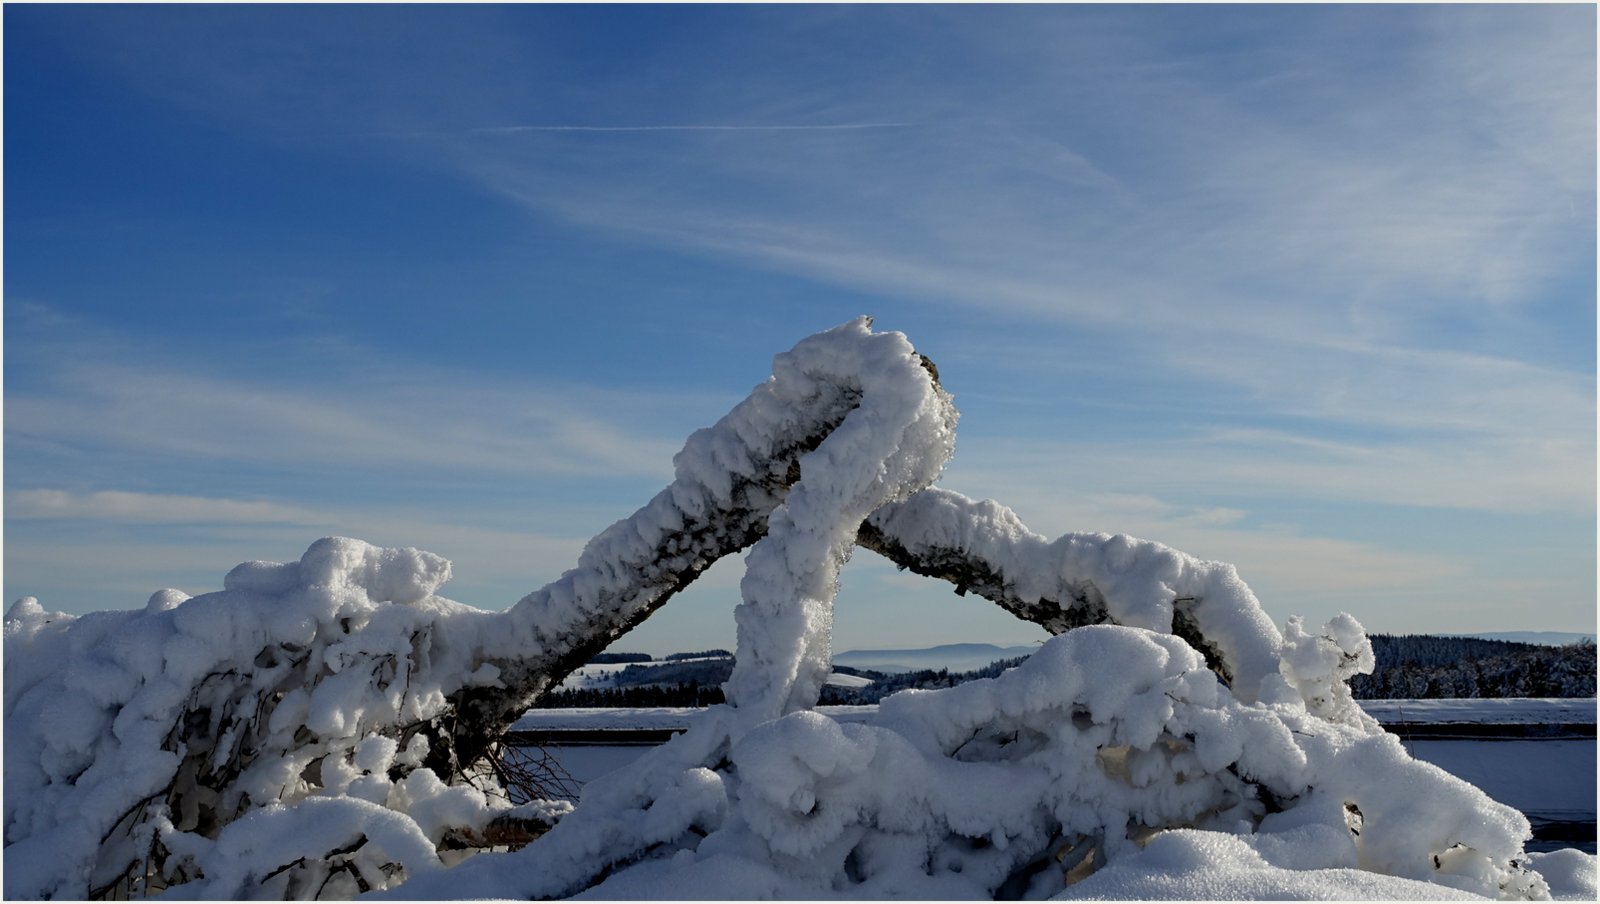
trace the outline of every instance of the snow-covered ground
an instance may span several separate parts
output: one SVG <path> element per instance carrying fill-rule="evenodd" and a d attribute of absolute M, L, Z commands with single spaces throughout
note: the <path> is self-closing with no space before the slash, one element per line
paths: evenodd
<path fill-rule="evenodd" d="M 871 679 L 837 672 L 829 673 L 825 683 L 829 685 L 852 688 L 860 688 L 869 686 L 873 683 Z"/>
<path fill-rule="evenodd" d="M 1458 699 L 1357 700 L 1361 708 L 1382 723 L 1550 724 L 1555 723 L 1592 724 L 1596 723 L 1596 698 L 1512 698 L 1496 700 Z M 677 707 L 623 709 L 595 708 L 539 709 L 529 711 L 514 725 L 514 730 L 643 729 L 684 729 L 698 709 Z M 875 705 L 857 706 L 820 706 L 815 709 L 840 721 L 864 721 L 879 708 Z"/>
<path fill-rule="evenodd" d="M 512 727 L 512 731 L 637 730 L 684 730 L 702 709 L 689 707 L 647 707 L 643 708 L 582 708 L 536 709 L 528 711 Z M 818 706 L 815 711 L 829 716 L 840 722 L 865 722 L 878 712 L 878 705 Z"/>
<path fill-rule="evenodd" d="M 1596 723 L 1596 698 L 1582 698 L 1435 699 L 1373 700 L 1359 701 L 1362 709 L 1383 723 L 1419 723 L 1440 724 L 1457 723 L 1515 725 L 1592 724 Z"/>
<path fill-rule="evenodd" d="M 1596 818 L 1596 741 L 1588 739 L 1421 740 L 1402 740 L 1410 754 L 1475 785 L 1497 801 L 1520 810 L 1537 825 L 1546 822 L 1594 822 Z M 1595 699 L 1510 699 L 1506 700 L 1404 700 L 1362 701 L 1363 709 L 1384 723 L 1463 724 L 1595 724 Z M 516 724 L 519 730 L 684 729 L 697 710 L 689 708 L 655 708 L 651 709 L 576 709 L 531 711 Z M 639 745 L 554 746 L 547 748 L 576 781 L 586 782 L 634 762 L 650 748 Z M 864 723 L 877 711 L 877 706 L 819 707 L 819 711 L 843 723 Z"/>
<path fill-rule="evenodd" d="M 575 670 L 557 686 L 557 690 L 568 690 L 606 685 L 610 678 L 632 665 L 652 665 L 661 664 L 653 661 L 648 663 L 589 663 Z"/>

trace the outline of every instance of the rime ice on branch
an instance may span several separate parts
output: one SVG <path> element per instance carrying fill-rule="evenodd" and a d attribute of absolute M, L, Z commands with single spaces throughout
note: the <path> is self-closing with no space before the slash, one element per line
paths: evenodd
<path fill-rule="evenodd" d="M 1527 820 L 1407 754 L 1352 704 L 1345 680 L 1372 665 L 1370 645 L 1348 615 L 1311 634 L 1294 618 L 1280 635 L 1232 567 L 1124 536 L 1072 534 L 1051 542 L 1028 531 L 1008 508 L 931 487 L 952 452 L 956 413 L 932 366 L 898 333 L 873 333 L 864 318 L 809 338 L 775 359 L 772 377 L 675 457 L 675 481 L 637 512 L 593 538 L 572 570 L 504 612 L 485 612 L 437 597 L 450 565 L 432 554 L 335 539 L 318 541 L 297 564 L 245 563 L 228 575 L 222 591 L 191 599 L 163 590 L 142 610 L 71 618 L 20 600 L 5 620 L 5 890 L 7 897 L 115 895 L 161 890 L 188 897 L 339 897 L 388 888 L 405 897 L 556 897 L 586 890 L 622 897 L 1033 896 L 1127 889 L 1111 883 L 1144 865 L 1182 886 L 1203 851 L 1228 851 L 1264 892 L 1303 893 L 1344 876 L 1338 890 L 1370 897 L 1415 897 L 1417 889 L 1538 898 L 1547 888 L 1521 851 Z M 580 806 L 511 798 L 498 737 L 531 701 L 647 616 L 720 557 L 752 545 L 736 614 L 740 644 L 728 700 L 630 769 L 590 784 Z M 841 726 L 810 711 L 830 662 L 831 609 L 840 567 L 859 543 L 910 569 L 947 579 L 1059 634 L 1025 665 L 998 678 L 940 692 L 894 695 L 871 725 Z M 549 832 L 516 854 L 480 854 L 450 866 L 505 825 Z"/>

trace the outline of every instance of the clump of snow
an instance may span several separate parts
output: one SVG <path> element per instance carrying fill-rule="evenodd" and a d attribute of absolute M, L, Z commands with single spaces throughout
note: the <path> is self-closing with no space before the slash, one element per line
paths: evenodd
<path fill-rule="evenodd" d="M 438 598 L 450 564 L 431 554 L 326 538 L 293 563 L 244 563 L 229 573 L 221 591 L 192 598 L 164 590 L 140 610 L 65 617 L 24 598 L 5 617 L 5 890 L 7 897 L 83 897 L 100 891 L 166 891 L 174 897 L 341 897 L 369 891 L 399 897 L 1123 897 L 1536 897 L 1594 890 L 1593 856 L 1526 856 L 1527 819 L 1468 784 L 1413 758 L 1351 700 L 1346 681 L 1372 665 L 1371 647 L 1356 620 L 1341 614 L 1314 634 L 1293 618 L 1280 634 L 1233 568 L 1125 536 L 1071 534 L 1052 542 L 1029 532 L 1008 508 L 929 488 L 953 450 L 954 407 L 902 335 L 873 333 L 864 318 L 807 339 L 775 360 L 773 376 L 717 424 L 694 434 L 676 460 L 677 479 L 638 512 L 591 540 L 574 569 L 501 615 Z M 559 682 L 578 655 L 636 623 L 686 580 L 755 536 L 736 614 L 740 644 L 726 704 L 693 716 L 688 731 L 586 787 L 577 809 L 538 799 L 516 807 L 487 760 L 457 762 L 451 725 L 509 725 L 504 709 Z M 868 529 L 909 556 L 988 581 L 986 592 L 1061 633 L 1015 670 L 943 691 L 905 691 L 845 723 L 812 710 L 829 673 L 832 608 L 840 567 Z M 505 818 L 555 825 L 520 852 L 459 857 L 453 849 Z"/>
<path fill-rule="evenodd" d="M 1371 643 L 1359 623 L 1351 616 L 1342 613 L 1326 625 L 1320 635 L 1310 635 L 1304 630 L 1302 617 L 1292 616 L 1287 620 L 1280 672 L 1296 690 L 1312 713 L 1326 719 L 1353 724 L 1369 724 L 1375 721 L 1358 706 L 1349 687 L 1349 679 L 1358 674 L 1370 674 L 1376 666 Z"/>
<path fill-rule="evenodd" d="M 1535 852 L 1528 855 L 1529 864 L 1544 877 L 1554 898 L 1560 900 L 1572 900 L 1593 901 L 1597 899 L 1597 857 L 1572 848 L 1551 852 Z"/>
<path fill-rule="evenodd" d="M 441 867 L 434 841 L 418 830 L 417 824 L 400 812 L 361 799 L 312 797 L 292 807 L 275 803 L 251 812 L 222 828 L 215 841 L 177 830 L 165 819 L 158 820 L 162 841 L 174 852 L 168 868 L 200 877 L 169 891 L 168 897 L 190 900 L 348 898 L 359 892 L 387 887 L 394 869 L 414 876 Z M 292 868 L 299 861 L 310 866 Z"/>
<path fill-rule="evenodd" d="M 460 607 L 431 594 L 449 576 L 449 562 L 423 551 L 381 549 L 357 540 L 330 538 L 315 542 L 298 563 L 244 563 L 228 573 L 223 590 L 191 599 L 163 590 L 142 610 L 74 616 L 47 613 L 31 598 L 15 603 L 5 620 L 5 889 L 8 897 L 82 896 L 115 882 L 158 845 L 170 852 L 166 882 L 206 876 L 199 895 L 231 896 L 242 881 L 328 849 L 336 825 L 372 826 L 336 840 L 365 850 L 345 857 L 353 886 L 381 887 L 415 869 L 438 865 L 431 851 L 446 829 L 481 825 L 491 813 L 485 794 L 470 787 L 447 787 L 429 769 L 415 768 L 398 786 L 388 777 L 401 745 L 378 731 L 431 716 L 455 686 L 481 679 L 461 662 L 418 661 L 413 651 L 440 619 Z M 282 870 L 282 887 L 301 888 L 328 878 L 316 869 Z M 419 823 L 417 815 L 440 811 L 448 802 L 449 814 Z M 388 815 L 374 824 L 374 807 Z M 380 840 L 378 826 L 393 826 Z"/>
<path fill-rule="evenodd" d="M 1284 867 L 1274 862 L 1243 836 L 1178 828 L 1155 837 L 1141 852 L 1116 862 L 1055 897 L 1060 900 L 1143 900 L 1166 899 L 1211 900 L 1481 900 L 1481 896 L 1420 881 L 1383 875 L 1346 867 Z"/>

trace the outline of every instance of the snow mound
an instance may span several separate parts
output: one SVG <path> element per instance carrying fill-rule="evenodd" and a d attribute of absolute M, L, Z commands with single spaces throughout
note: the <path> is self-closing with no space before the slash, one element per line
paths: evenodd
<path fill-rule="evenodd" d="M 905 692 L 888 698 L 866 724 L 845 724 L 801 710 L 740 733 L 733 706 L 711 709 L 678 738 L 588 787 L 580 807 L 539 842 L 516 855 L 482 857 L 448 874 L 416 879 L 402 894 L 445 893 L 469 872 L 476 896 L 557 897 L 581 891 L 604 898 L 782 898 L 1161 897 L 1543 897 L 1549 890 L 1521 861 L 1528 825 L 1522 815 L 1445 772 L 1411 759 L 1393 736 L 1319 717 L 1301 701 L 1247 704 L 1237 700 L 1181 638 L 1134 628 L 1090 625 L 1053 638 L 1018 669 L 946 690 Z"/>
<path fill-rule="evenodd" d="M 458 605 L 431 595 L 450 574 L 447 560 L 416 549 L 382 549 L 351 538 L 327 538 L 314 543 L 297 563 L 244 562 L 227 574 L 223 591 L 189 599 L 174 591 L 160 591 L 143 610 L 74 616 L 46 612 L 30 597 L 15 603 L 5 618 L 5 892 L 7 897 L 79 897 L 114 884 L 158 843 L 168 850 L 166 881 L 213 877 L 193 889 L 202 896 L 231 897 L 284 863 L 355 844 L 366 852 L 346 858 L 350 880 L 325 890 L 384 885 L 383 863 L 413 872 L 439 866 L 435 848 L 448 828 L 481 827 L 491 812 L 486 795 L 468 785 L 447 786 L 427 768 L 417 768 L 398 784 L 388 778 L 391 764 L 420 758 L 422 745 L 379 735 L 382 728 L 421 721 L 443 705 L 445 691 L 494 678 L 460 663 L 415 661 L 415 643 Z M 280 872 L 279 891 L 321 886 L 329 877 Z M 421 673 L 430 664 L 453 679 L 430 687 Z M 418 814 L 449 808 L 449 819 L 418 820 Z M 222 826 L 215 813 L 247 813 Z M 211 799 L 207 813 L 195 805 L 199 796 Z"/>

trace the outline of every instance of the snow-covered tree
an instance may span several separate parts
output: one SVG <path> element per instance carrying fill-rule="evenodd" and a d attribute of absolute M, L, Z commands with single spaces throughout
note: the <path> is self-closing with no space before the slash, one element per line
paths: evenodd
<path fill-rule="evenodd" d="M 294 563 L 243 563 L 210 595 L 155 594 L 143 610 L 66 617 L 24 598 L 5 617 L 5 890 L 7 897 L 81 897 L 151 892 L 190 897 L 339 897 L 388 888 L 408 897 L 563 896 L 593 887 L 615 896 L 1035 896 L 1124 889 L 1127 875 L 1193 877 L 1220 857 L 1261 890 L 1298 891 L 1331 881 L 1350 894 L 1396 898 L 1444 888 L 1491 896 L 1542 897 L 1549 889 L 1522 850 L 1527 820 L 1445 773 L 1413 760 L 1353 704 L 1346 681 L 1372 665 L 1371 644 L 1348 615 L 1310 633 L 1294 618 L 1280 634 L 1232 567 L 1124 536 L 1073 533 L 1052 542 L 1030 532 L 1008 508 L 932 487 L 953 449 L 957 414 L 933 367 L 898 333 L 874 333 L 864 318 L 809 338 L 775 359 L 773 375 L 715 425 L 693 434 L 675 460 L 675 480 L 644 507 L 591 540 L 574 569 L 500 613 L 439 598 L 451 566 L 431 553 L 325 538 Z M 580 806 L 510 799 L 498 738 L 533 700 L 664 603 L 720 557 L 749 546 L 728 700 L 631 769 L 590 784 Z M 1017 670 L 948 690 L 891 696 L 870 725 L 842 726 L 811 711 L 829 669 L 832 606 L 840 568 L 859 543 L 910 569 L 948 579 L 1060 634 Z M 508 826 L 549 832 L 516 853 L 462 857 Z M 1594 870 L 1551 860 L 1565 878 Z"/>

